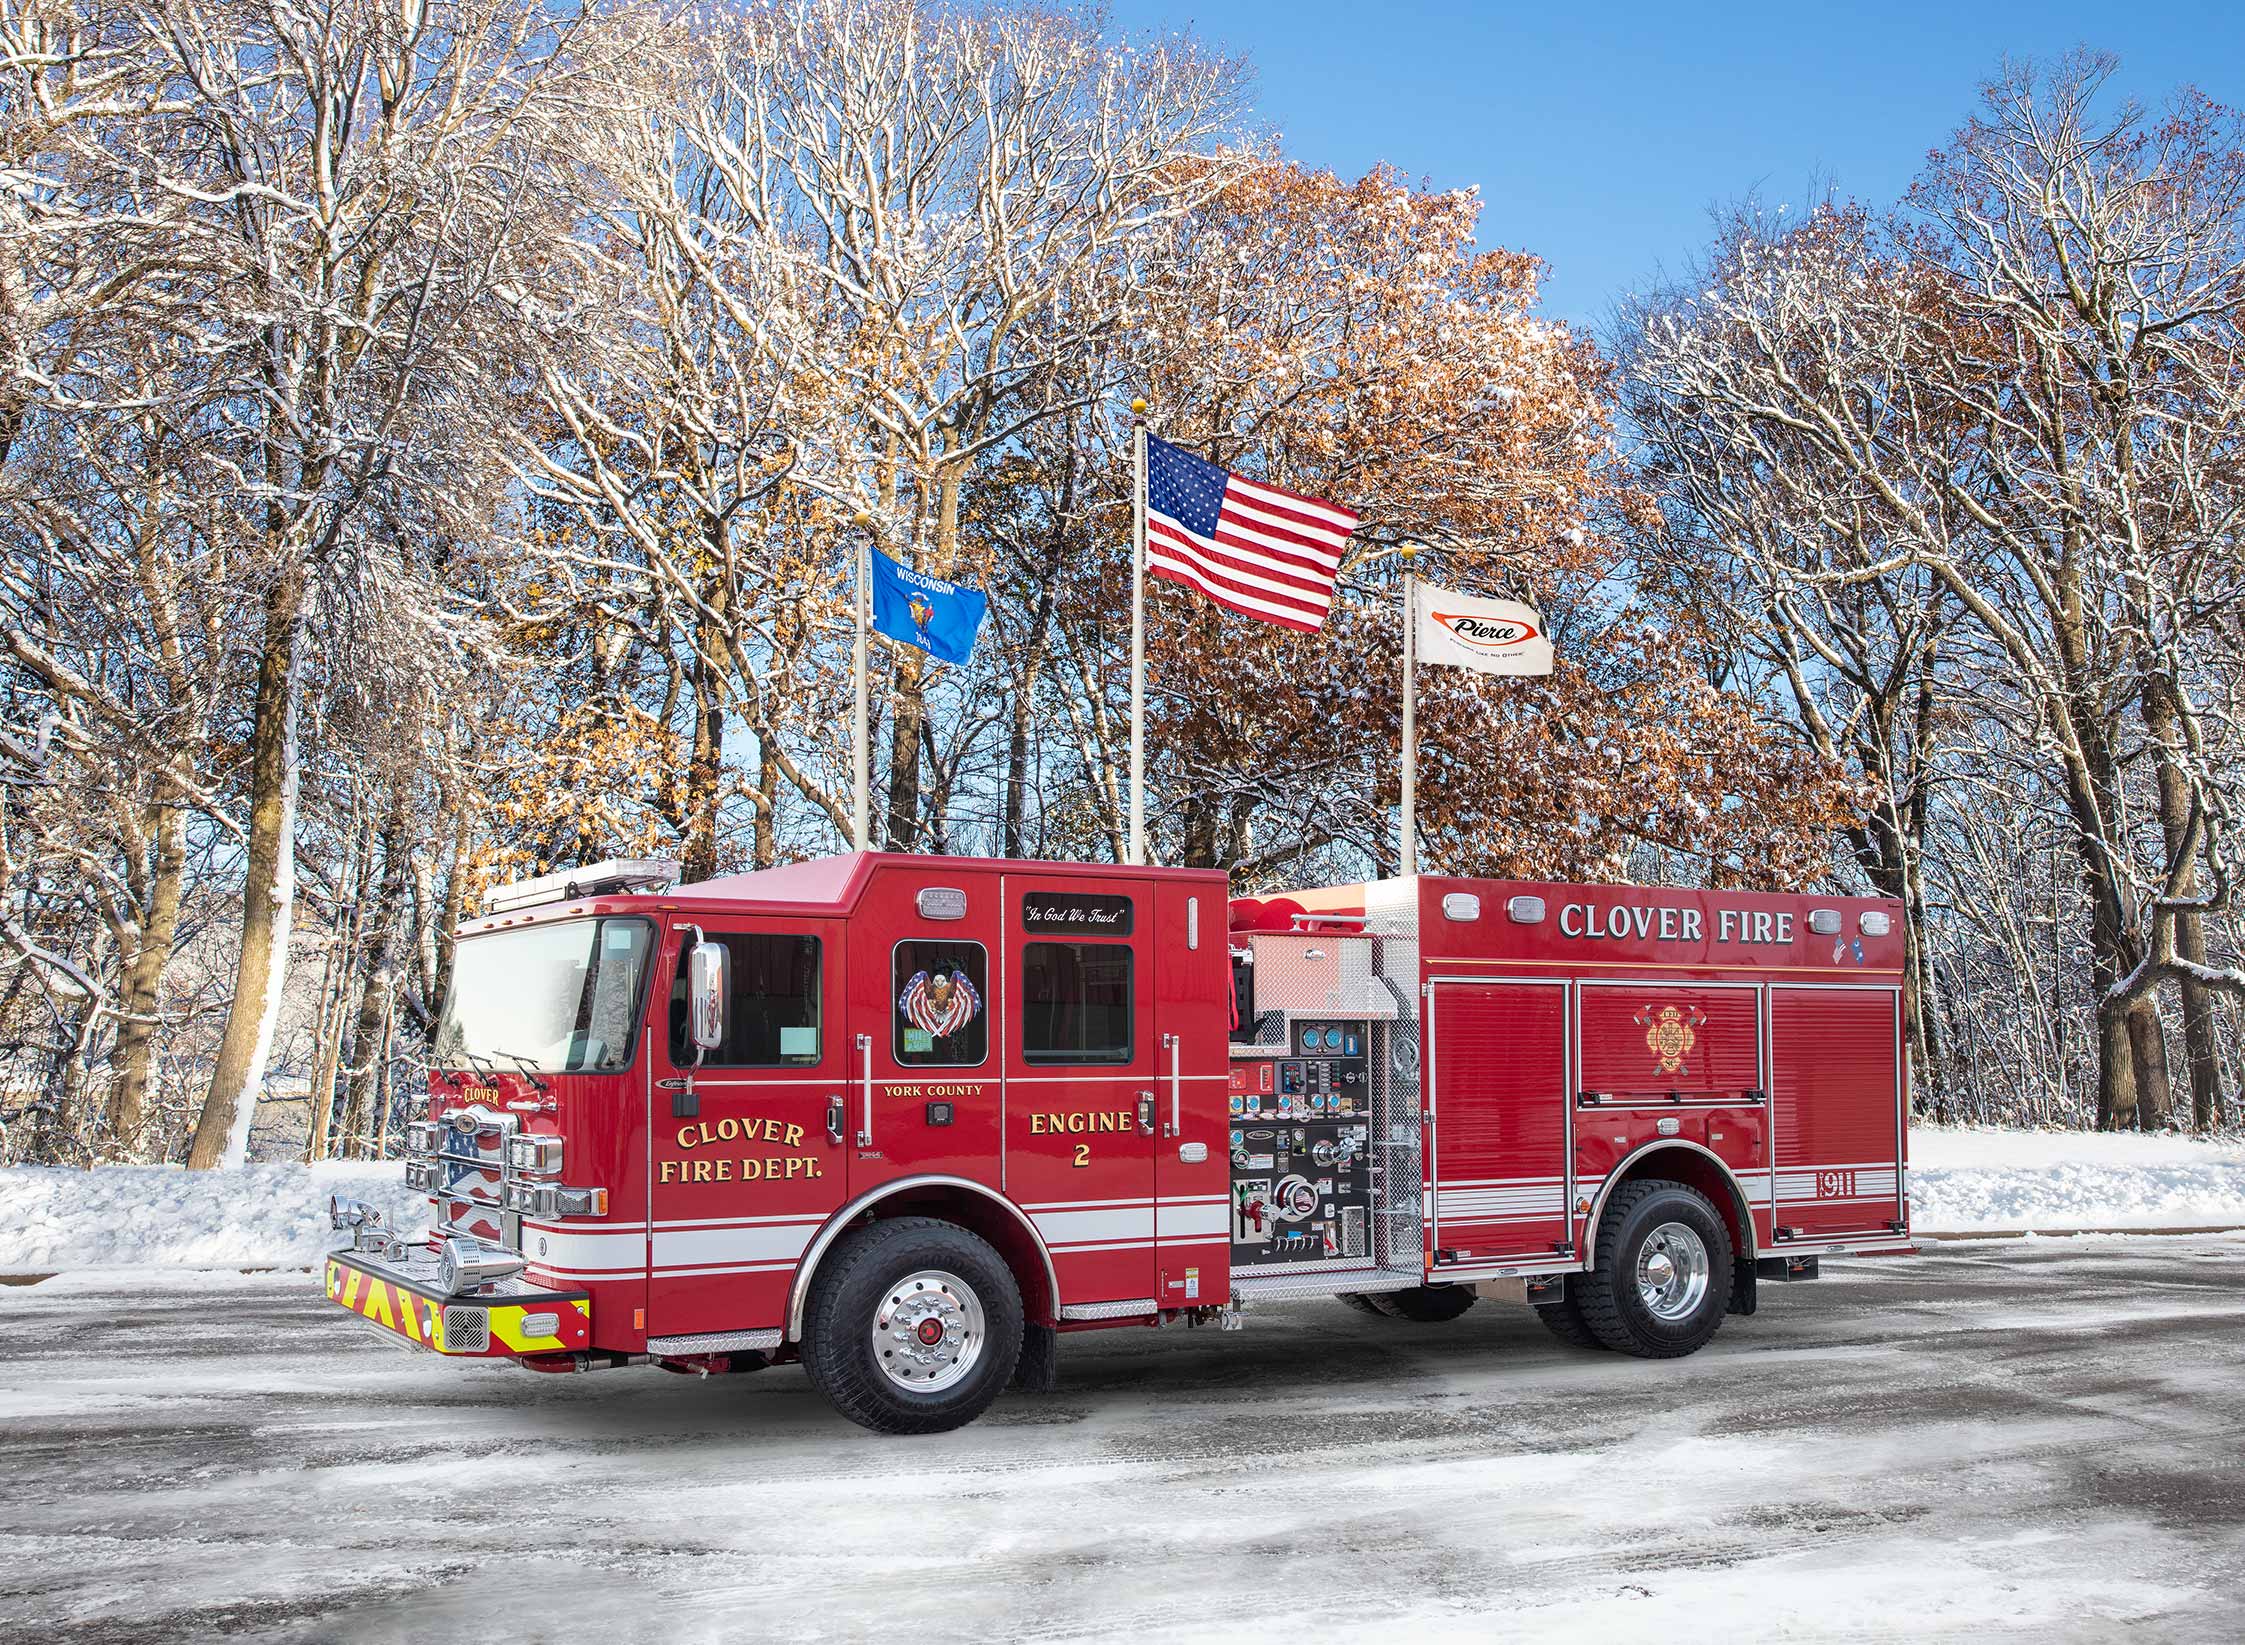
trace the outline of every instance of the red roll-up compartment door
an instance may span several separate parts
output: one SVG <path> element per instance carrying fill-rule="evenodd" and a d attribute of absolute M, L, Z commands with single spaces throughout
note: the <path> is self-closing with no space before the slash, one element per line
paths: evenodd
<path fill-rule="evenodd" d="M 1861 1234 L 1891 1235 L 1905 1218 L 1901 1165 L 1901 1067 L 1899 991 L 1883 988 L 1774 986 L 1770 990 L 1773 1163 L 1775 1167 L 1776 1223 L 1813 1239 Z"/>
<path fill-rule="evenodd" d="M 1757 986 L 1724 986 L 1656 982 L 1599 983 L 1581 985 L 1580 1085 L 1608 1103 L 1736 1101 L 1741 1093 L 1762 1089 Z"/>
<path fill-rule="evenodd" d="M 1550 1262 L 1568 1238 L 1568 1173 L 1567 988 L 1562 982 L 1435 982 L 1430 1009 L 1433 1107 L 1428 1193 L 1430 1247 L 1452 1266 L 1472 1267 L 1515 1259 Z"/>

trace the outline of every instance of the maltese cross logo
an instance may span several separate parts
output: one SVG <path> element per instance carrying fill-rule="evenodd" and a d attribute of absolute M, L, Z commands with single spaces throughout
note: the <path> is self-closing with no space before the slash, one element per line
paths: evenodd
<path fill-rule="evenodd" d="M 1631 1020 L 1646 1030 L 1645 1043 L 1658 1064 L 1660 1072 L 1673 1075 L 1679 1071 L 1696 1042 L 1696 1029 L 1705 1023 L 1705 1013 L 1697 1007 L 1655 1006 L 1648 1004 L 1637 1011 Z"/>

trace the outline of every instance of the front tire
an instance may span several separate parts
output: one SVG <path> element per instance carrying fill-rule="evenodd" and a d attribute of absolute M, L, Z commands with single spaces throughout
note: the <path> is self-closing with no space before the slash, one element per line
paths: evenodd
<path fill-rule="evenodd" d="M 802 1359 L 813 1385 L 841 1414 L 874 1431 L 895 1434 L 933 1433 L 964 1426 L 984 1411 L 1013 1376 L 1023 1345 L 1023 1312 L 1018 1287 L 1004 1261 L 988 1243 L 961 1227 L 929 1218 L 897 1218 L 858 1230 L 840 1241 L 819 1269 L 805 1313 Z"/>
<path fill-rule="evenodd" d="M 1732 1245 L 1726 1225 L 1711 1203 L 1693 1188 L 1670 1180 L 1643 1180 L 1619 1189 L 1601 1225 L 1592 1273 L 1582 1276 L 1578 1294 L 1583 1320 L 1606 1347 L 1640 1358 L 1678 1358 L 1698 1350 L 1717 1332 L 1727 1309 L 1733 1282 Z"/>

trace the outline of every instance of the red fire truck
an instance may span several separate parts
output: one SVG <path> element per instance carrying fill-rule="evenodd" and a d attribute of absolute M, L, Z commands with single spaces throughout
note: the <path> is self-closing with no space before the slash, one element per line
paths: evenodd
<path fill-rule="evenodd" d="M 409 1179 L 431 1196 L 432 1227 L 409 1236 L 352 1201 L 330 1207 L 347 1239 L 324 1266 L 333 1302 L 431 1351 L 569 1371 L 641 1363 L 710 1374 L 796 1359 L 839 1411 L 884 1432 L 929 1432 L 969 1422 L 1009 1383 L 1050 1387 L 1059 1334 L 1111 1326 L 1235 1325 L 1255 1302 L 1329 1295 L 1394 1321 L 1445 1321 L 1486 1297 L 1525 1302 L 1566 1343 L 1653 1358 L 1688 1354 L 1756 1302 L 1758 1280 L 1813 1278 L 1824 1255 L 1908 1252 L 1901 910 L 1890 901 L 1416 877 L 1234 899 L 1221 872 L 858 853 L 672 888 L 667 864 L 609 864 L 508 887 L 461 933 L 425 1119 L 410 1126 Z"/>

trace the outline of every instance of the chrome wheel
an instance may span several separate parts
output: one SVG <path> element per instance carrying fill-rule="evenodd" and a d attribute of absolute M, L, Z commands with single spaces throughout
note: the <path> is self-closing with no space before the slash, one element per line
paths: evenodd
<path fill-rule="evenodd" d="M 984 1308 L 973 1288 L 947 1270 L 919 1270 L 906 1275 L 887 1288 L 876 1310 L 870 1337 L 875 1360 L 892 1384 L 917 1392 L 945 1389 L 965 1378 L 980 1358 L 988 1336 Z"/>
<path fill-rule="evenodd" d="M 1684 1223 L 1671 1221 L 1657 1225 L 1642 1242 L 1634 1269 L 1640 1300 L 1651 1314 L 1665 1322 L 1687 1318 L 1701 1305 L 1710 1285 L 1711 1263 L 1707 1248 L 1699 1233 Z"/>

